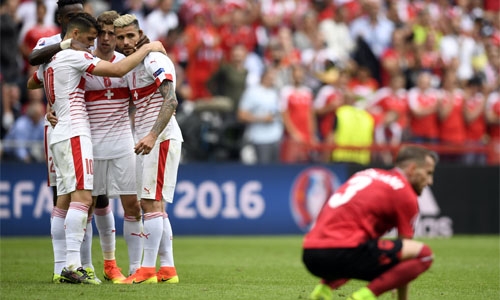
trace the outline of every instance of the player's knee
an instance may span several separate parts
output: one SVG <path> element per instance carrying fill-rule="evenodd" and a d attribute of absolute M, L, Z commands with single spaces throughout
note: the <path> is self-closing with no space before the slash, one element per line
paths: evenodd
<path fill-rule="evenodd" d="M 430 267 L 433 261 L 433 253 L 429 246 L 428 246 L 424 244 L 421 250 L 416 258 L 419 259 L 426 271 Z"/>
<path fill-rule="evenodd" d="M 109 204 L 109 198 L 105 195 L 98 195 L 96 201 L 96 208 L 104 208 L 108 206 Z"/>

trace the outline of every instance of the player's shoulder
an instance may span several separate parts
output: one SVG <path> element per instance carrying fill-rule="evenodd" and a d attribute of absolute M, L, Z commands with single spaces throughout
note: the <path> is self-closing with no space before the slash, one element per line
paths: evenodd
<path fill-rule="evenodd" d="M 59 43 L 62 41 L 61 35 L 58 33 L 51 36 L 45 37 L 43 37 L 38 40 L 35 48 L 43 48 L 43 47 Z"/>
<path fill-rule="evenodd" d="M 115 51 L 114 52 L 114 57 L 112 61 L 114 63 L 119 61 L 125 58 L 126 56 L 123 54 L 119 52 Z"/>
<path fill-rule="evenodd" d="M 168 56 L 161 52 L 151 52 L 145 57 L 144 62 L 144 64 L 148 64 L 161 63 L 161 62 L 166 63 L 172 63 L 171 59 Z"/>

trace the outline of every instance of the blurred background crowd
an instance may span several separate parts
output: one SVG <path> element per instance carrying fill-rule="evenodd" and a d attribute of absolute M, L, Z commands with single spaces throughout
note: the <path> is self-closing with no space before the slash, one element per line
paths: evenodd
<path fill-rule="evenodd" d="M 86 10 L 96 16 L 108 9 L 137 15 L 142 29 L 149 39 L 162 41 L 177 70 L 178 121 L 185 137 L 183 161 L 241 161 L 245 163 L 344 162 L 390 164 L 397 145 L 408 142 L 430 144 L 440 153 L 444 162 L 485 165 L 500 163 L 500 4 L 498 0 L 153 0 L 104 1 L 89 0 L 85 4 Z M 28 64 L 27 57 L 39 38 L 61 31 L 55 21 L 56 0 L 1 0 L 1 132 L 3 160 L 43 161 L 43 120 L 45 112 L 45 98 L 42 90 L 27 91 L 26 79 L 37 69 Z"/>

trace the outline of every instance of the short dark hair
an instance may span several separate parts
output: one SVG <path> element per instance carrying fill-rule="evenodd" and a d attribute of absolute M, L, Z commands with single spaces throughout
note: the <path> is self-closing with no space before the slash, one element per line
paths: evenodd
<path fill-rule="evenodd" d="M 68 32 L 74 28 L 77 28 L 85 32 L 89 31 L 92 28 L 94 28 L 99 32 L 101 29 L 97 21 L 93 16 L 88 13 L 84 12 L 77 14 L 70 19 L 68 24 L 67 29 Z"/>
<path fill-rule="evenodd" d="M 59 0 L 57 3 L 58 8 L 59 10 L 64 7 L 70 5 L 77 4 L 81 4 L 83 7 L 84 1 L 82 0 Z"/>
<path fill-rule="evenodd" d="M 395 162 L 395 166 L 403 166 L 407 163 L 411 161 L 415 162 L 420 165 L 424 164 L 427 157 L 431 157 L 437 165 L 439 158 L 437 153 L 424 147 L 415 145 L 403 145 L 399 150 Z"/>

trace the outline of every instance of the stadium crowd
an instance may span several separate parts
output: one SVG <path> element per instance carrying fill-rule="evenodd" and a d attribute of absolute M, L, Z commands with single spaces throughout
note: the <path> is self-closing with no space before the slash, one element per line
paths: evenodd
<path fill-rule="evenodd" d="M 403 142 L 431 144 L 441 154 L 443 162 L 475 164 L 498 164 L 500 159 L 500 6 L 497 0 L 361 0 L 147 0 L 110 1 L 88 0 L 85 9 L 94 15 L 109 9 L 136 15 L 144 32 L 150 40 L 161 40 L 177 69 L 178 121 L 185 135 L 183 161 L 216 160 L 242 160 L 246 162 L 286 162 L 335 161 L 392 163 L 392 152 Z M 60 30 L 55 22 L 56 2 L 37 0 L 1 0 L 1 48 L 2 120 L 1 125 L 2 159 L 28 162 L 43 159 L 36 147 L 42 140 L 43 121 L 37 104 L 46 102 L 42 90 L 27 91 L 26 80 L 36 69 L 27 63 L 27 57 L 40 37 L 52 35 Z"/>

